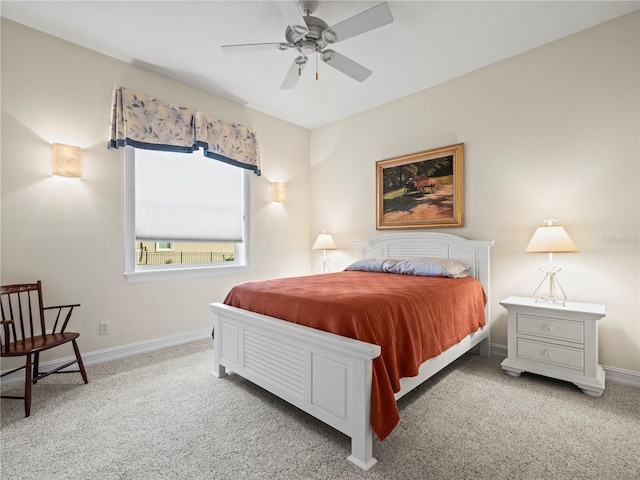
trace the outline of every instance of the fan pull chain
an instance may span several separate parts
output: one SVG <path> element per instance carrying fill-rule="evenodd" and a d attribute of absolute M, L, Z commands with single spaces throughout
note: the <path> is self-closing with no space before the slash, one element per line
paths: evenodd
<path fill-rule="evenodd" d="M 319 78 L 318 69 L 318 52 L 316 49 L 316 72 L 315 76 L 316 78 L 316 82 Z"/>

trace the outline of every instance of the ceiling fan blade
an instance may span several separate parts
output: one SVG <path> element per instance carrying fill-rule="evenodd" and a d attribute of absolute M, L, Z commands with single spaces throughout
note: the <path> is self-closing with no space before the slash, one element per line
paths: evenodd
<path fill-rule="evenodd" d="M 351 17 L 331 27 L 323 32 L 323 39 L 329 43 L 335 43 L 386 25 L 393 22 L 393 17 L 388 3 L 382 3 L 361 13 Z"/>
<path fill-rule="evenodd" d="M 287 23 L 293 31 L 303 36 L 310 32 L 309 31 L 297 0 L 290 0 L 283 2 L 276 2 Z"/>
<path fill-rule="evenodd" d="M 307 62 L 307 56 L 300 56 L 295 58 L 280 88 L 283 89 L 290 89 L 294 88 Z"/>
<path fill-rule="evenodd" d="M 350 59 L 332 50 L 328 49 L 322 52 L 322 60 L 329 65 L 361 83 L 368 78 L 372 73 L 372 71 Z"/>
<path fill-rule="evenodd" d="M 226 53 L 247 52 L 259 51 L 278 50 L 285 50 L 291 47 L 285 43 L 255 43 L 253 44 L 247 44 L 225 45 L 220 46 Z"/>

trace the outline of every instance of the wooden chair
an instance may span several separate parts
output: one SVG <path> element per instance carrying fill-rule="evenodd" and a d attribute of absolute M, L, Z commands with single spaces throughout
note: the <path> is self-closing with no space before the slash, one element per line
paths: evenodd
<path fill-rule="evenodd" d="M 1 377 L 25 368 L 25 383 L 24 396 L 1 396 L 1 398 L 24 399 L 25 415 L 30 417 L 32 384 L 53 373 L 71 373 L 80 372 L 85 384 L 89 382 L 76 340 L 80 334 L 65 331 L 74 308 L 81 306 L 78 304 L 43 307 L 41 282 L 38 283 L 0 286 L 0 302 L 3 331 L 0 337 L 1 357 L 26 357 L 26 364 L 2 374 Z M 46 372 L 39 372 L 39 357 L 41 352 L 67 343 L 72 342 L 75 359 Z M 55 316 L 53 327 L 45 325 L 45 311 L 54 311 L 51 317 Z M 79 370 L 62 370 L 76 363 L 78 364 Z"/>

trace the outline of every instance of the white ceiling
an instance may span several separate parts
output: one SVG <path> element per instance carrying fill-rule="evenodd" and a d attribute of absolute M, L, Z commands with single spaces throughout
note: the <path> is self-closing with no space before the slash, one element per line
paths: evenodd
<path fill-rule="evenodd" d="M 394 100 L 638 9 L 640 1 L 389 1 L 394 23 L 335 44 L 333 49 L 374 71 L 364 83 L 359 83 L 319 61 L 319 80 L 315 81 L 315 62 L 312 58 L 294 90 L 280 90 L 280 86 L 295 56 L 293 51 L 268 51 L 228 54 L 219 47 L 224 44 L 283 42 L 286 23 L 275 1 L 13 1 L 1 0 L 0 12 L 3 17 L 129 63 L 138 65 L 304 127 L 314 128 Z M 376 1 L 321 1 L 314 14 L 331 26 L 380 3 Z"/>

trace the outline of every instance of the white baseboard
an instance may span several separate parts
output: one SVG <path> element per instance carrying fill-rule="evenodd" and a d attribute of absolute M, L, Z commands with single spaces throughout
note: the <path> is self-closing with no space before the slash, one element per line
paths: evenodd
<path fill-rule="evenodd" d="M 602 365 L 602 367 L 606 373 L 606 381 L 627 385 L 640 388 L 640 372 L 636 372 L 619 368 Z M 507 345 L 491 344 L 491 357 L 500 359 L 501 360 L 507 358 Z"/>
<path fill-rule="evenodd" d="M 602 365 L 602 367 L 606 373 L 606 381 L 610 381 L 616 383 L 633 386 L 633 387 L 640 388 L 640 373 L 608 366 Z"/>
<path fill-rule="evenodd" d="M 165 348 L 208 338 L 211 336 L 211 328 L 179 335 L 149 340 L 84 354 L 83 361 L 86 366 L 103 363 Z M 640 373 L 603 365 L 607 381 L 628 385 L 640 388 Z M 21 370 L 2 378 L 2 385 L 9 385 L 24 382 L 24 372 Z M 491 344 L 491 357 L 501 359 L 507 358 L 507 345 Z M 72 357 L 41 363 L 42 371 L 52 369 L 73 359 Z"/>
<path fill-rule="evenodd" d="M 500 360 L 506 359 L 507 357 L 507 345 L 493 344 L 493 342 L 490 346 L 491 350 L 491 355 L 489 355 L 493 358 L 496 358 Z"/>
<path fill-rule="evenodd" d="M 125 345 L 87 353 L 82 353 L 83 363 L 87 366 L 103 363 L 153 351 L 208 338 L 211 338 L 211 329 L 207 329 L 179 335 L 154 339 Z M 24 382 L 24 369 L 2 378 L 2 385 L 9 385 Z M 75 357 L 65 358 L 41 363 L 41 371 L 47 371 L 74 359 Z M 77 368 L 74 364 L 71 368 Z"/>

